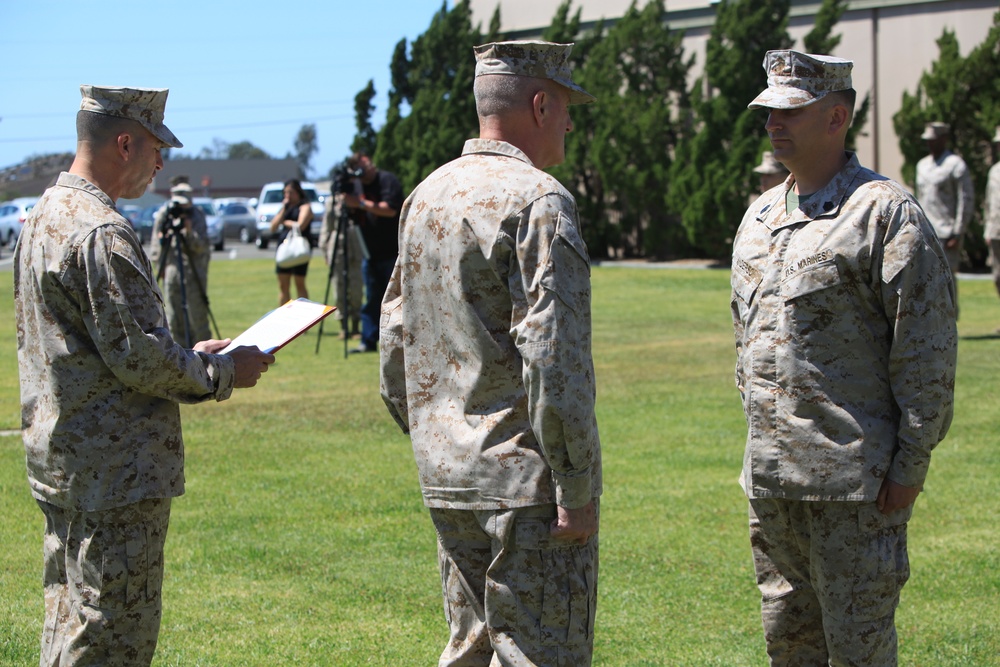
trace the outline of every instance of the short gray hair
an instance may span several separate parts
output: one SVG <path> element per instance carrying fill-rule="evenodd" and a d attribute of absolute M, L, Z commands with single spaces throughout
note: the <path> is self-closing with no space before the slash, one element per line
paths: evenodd
<path fill-rule="evenodd" d="M 130 132 L 134 134 L 142 127 L 138 122 L 130 119 L 82 110 L 77 112 L 76 124 L 77 140 L 91 143 L 102 144 L 114 139 L 123 132 Z"/>
<path fill-rule="evenodd" d="M 474 81 L 474 93 L 478 115 L 482 118 L 501 115 L 516 109 L 531 105 L 531 101 L 537 91 L 547 89 L 546 80 L 530 77 L 499 74 L 490 74 L 476 77 Z"/>

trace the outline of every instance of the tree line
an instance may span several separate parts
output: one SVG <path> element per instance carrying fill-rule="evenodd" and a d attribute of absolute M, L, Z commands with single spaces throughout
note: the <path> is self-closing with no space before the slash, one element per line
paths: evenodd
<path fill-rule="evenodd" d="M 728 259 L 732 237 L 758 184 L 752 170 L 768 146 L 762 112 L 745 108 L 763 85 L 761 66 L 766 50 L 794 47 L 787 30 L 791 0 L 721 0 L 709 38 L 702 76 L 689 84 L 695 57 L 684 57 L 681 31 L 670 30 L 664 0 L 650 0 L 640 9 L 634 1 L 622 18 L 581 29 L 581 10 L 565 0 L 541 36 L 543 40 L 576 43 L 572 55 L 575 80 L 598 98 L 598 103 L 573 108 L 574 130 L 566 138 L 566 162 L 551 171 L 577 198 L 586 240 L 592 256 L 665 258 L 691 256 Z M 472 89 L 475 45 L 501 39 L 499 6 L 485 31 L 473 23 L 469 0 L 458 0 L 450 10 L 444 1 L 425 32 L 411 42 L 397 42 L 390 66 L 391 81 L 385 122 L 377 131 L 371 124 L 375 91 L 372 81 L 355 98 L 357 132 L 350 150 L 368 153 L 383 168 L 396 173 L 408 192 L 438 166 L 460 155 L 464 141 L 479 134 Z M 939 42 L 941 56 L 894 119 L 911 181 L 914 165 L 925 150 L 918 138 L 924 121 L 951 118 L 958 151 L 967 157 L 981 193 L 991 159 L 988 138 L 1000 120 L 997 37 L 1000 12 L 986 41 L 965 59 L 959 56 L 954 34 L 946 31 Z M 848 0 L 824 0 L 802 48 L 811 53 L 830 54 L 841 38 L 833 32 Z M 868 97 L 859 104 L 848 145 L 866 123 Z"/>

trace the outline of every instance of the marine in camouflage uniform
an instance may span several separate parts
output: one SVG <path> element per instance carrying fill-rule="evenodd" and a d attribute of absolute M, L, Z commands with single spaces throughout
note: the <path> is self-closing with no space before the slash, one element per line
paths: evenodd
<path fill-rule="evenodd" d="M 765 59 L 769 87 L 750 106 L 770 108 L 767 126 L 777 156 L 793 172 L 786 185 L 767 192 L 746 212 L 734 242 L 732 278 L 732 312 L 737 348 L 736 382 L 741 393 L 749 430 L 740 482 L 750 501 L 750 534 L 767 648 L 772 665 L 896 665 L 895 607 L 909 573 L 905 534 L 913 500 L 926 478 L 932 449 L 944 436 L 951 422 L 957 339 L 954 320 L 955 297 L 944 252 L 916 201 L 896 183 L 862 167 L 842 146 L 853 105 L 849 60 L 772 50 Z"/>
<path fill-rule="evenodd" d="M 115 198 L 139 196 L 161 164 L 160 147 L 182 145 L 162 123 L 167 90 L 82 87 L 77 160 L 40 199 L 25 224 L 15 259 L 15 298 L 23 435 L 30 489 L 45 516 L 44 559 L 45 615 L 40 665 L 149 665 L 155 649 L 160 621 L 163 556 L 171 499 L 184 491 L 182 434 L 177 403 L 227 399 L 234 387 L 251 386 L 274 357 L 242 347 L 228 355 L 214 354 L 228 341 L 208 341 L 189 351 L 176 345 L 167 330 L 162 301 L 152 268 L 131 225 L 114 207 Z"/>
<path fill-rule="evenodd" d="M 993 280 L 998 293 L 1000 295 L 1000 160 L 989 169 L 985 196 L 984 215 L 984 237 L 989 247 Z M 1000 126 L 997 126 L 993 140 L 994 147 L 1000 149 Z"/>
<path fill-rule="evenodd" d="M 159 254 L 154 260 L 162 274 L 164 303 L 169 329 L 173 338 L 183 345 L 190 346 L 199 341 L 211 338 L 207 297 L 209 263 L 212 256 L 205 213 L 192 203 L 193 190 L 187 182 L 180 182 L 171 188 L 172 199 L 164 204 L 155 214 L 154 225 L 159 243 Z M 179 232 L 181 240 L 184 287 L 182 296 L 181 277 L 177 262 L 177 240 L 174 234 L 165 231 L 171 223 L 166 214 L 172 202 L 180 203 L 187 211 Z M 188 319 L 185 325 L 184 302 L 181 296 L 186 297 Z"/>
<path fill-rule="evenodd" d="M 964 233 L 972 217 L 974 206 L 974 190 L 971 176 L 964 161 L 947 148 L 950 128 L 946 123 L 934 122 L 927 124 L 921 137 L 927 144 L 931 152 L 919 160 L 916 167 L 916 196 L 945 251 L 955 282 L 957 292 L 957 275 L 962 257 Z"/>
<path fill-rule="evenodd" d="M 399 258 L 382 305 L 381 391 L 392 416 L 411 438 L 424 499 L 437 531 L 445 611 L 452 635 L 438 662 L 443 666 L 525 665 L 579 667 L 591 664 L 598 572 L 597 500 L 602 491 L 600 447 L 595 415 L 595 382 L 591 351 L 590 268 L 573 198 L 558 181 L 539 169 L 561 161 L 564 135 L 572 126 L 566 105 L 594 100 L 571 81 L 566 62 L 571 46 L 541 42 L 515 42 L 477 46 L 476 93 L 482 137 L 467 142 L 462 156 L 432 173 L 403 205 Z M 515 145 L 503 139 L 517 119 L 532 118 L 533 109 L 544 115 L 544 127 Z M 515 88 L 516 109 L 503 116 L 488 109 L 506 82 Z"/>

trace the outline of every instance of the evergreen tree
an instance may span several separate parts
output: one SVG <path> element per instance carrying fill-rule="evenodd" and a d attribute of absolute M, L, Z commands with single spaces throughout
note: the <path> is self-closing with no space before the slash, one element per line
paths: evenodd
<path fill-rule="evenodd" d="M 706 256 L 724 258 L 730 257 L 732 239 L 746 209 L 751 194 L 757 190 L 751 171 L 766 143 L 765 112 L 746 109 L 747 105 L 766 85 L 761 63 L 767 50 L 790 48 L 792 43 L 786 29 L 790 0 L 722 0 L 717 7 L 717 17 L 707 45 L 705 72 L 692 91 L 694 115 L 690 120 L 693 129 L 679 141 L 670 173 L 671 188 L 666 199 L 669 209 L 679 214 L 690 241 Z"/>
<path fill-rule="evenodd" d="M 229 144 L 227 148 L 227 158 L 231 160 L 264 159 L 269 159 L 272 157 L 262 149 L 248 141 L 243 141 L 232 144 Z"/>
<path fill-rule="evenodd" d="M 303 179 L 307 179 L 311 170 L 311 165 L 312 157 L 318 150 L 316 124 L 305 124 L 300 129 L 294 142 L 295 158 L 299 165 L 300 177 Z"/>
<path fill-rule="evenodd" d="M 399 177 L 407 192 L 437 167 L 459 156 L 465 140 L 477 135 L 478 124 L 473 93 L 474 64 L 473 47 L 483 42 L 495 39 L 496 35 L 483 36 L 471 23 L 470 0 L 460 0 L 448 11 L 446 1 L 434 16 L 428 29 L 413 41 L 408 50 L 405 39 L 397 44 L 391 64 L 392 85 L 386 122 L 378 134 L 374 161 L 383 168 L 393 172 Z M 491 26 L 499 26 L 499 20 L 495 16 Z"/>
<path fill-rule="evenodd" d="M 371 116 L 374 110 L 372 101 L 376 93 L 373 80 L 369 80 L 367 86 L 354 97 L 356 133 L 350 147 L 352 153 L 362 153 L 369 156 L 374 156 L 377 144 L 377 134 L 371 123 Z"/>
<path fill-rule="evenodd" d="M 549 170 L 576 196 L 583 236 L 593 257 L 606 257 L 610 249 L 620 246 L 619 227 L 610 223 L 607 215 L 603 180 L 590 149 L 602 111 L 602 102 L 599 98 L 596 103 L 574 106 L 571 111 L 574 128 L 566 137 L 566 157 L 564 163 Z M 588 55 L 604 36 L 603 20 L 596 28 L 585 35 L 580 34 L 581 8 L 572 13 L 572 0 L 565 0 L 557 9 L 550 26 L 542 33 L 542 40 L 560 43 L 575 43 L 569 58 L 575 80 L 588 90 L 583 72 Z"/>
<path fill-rule="evenodd" d="M 582 214 L 586 211 L 588 221 L 599 220 L 606 224 L 612 214 L 616 222 L 615 245 L 627 256 L 671 254 L 684 239 L 673 219 L 666 212 L 663 199 L 669 185 L 670 149 L 677 141 L 677 123 L 672 117 L 672 108 L 687 108 L 686 76 L 693 60 L 683 61 L 682 32 L 672 33 L 665 21 L 666 9 L 662 0 L 650 0 L 640 12 L 635 1 L 600 40 L 588 43 L 582 54 L 585 60 L 576 77 L 582 86 L 597 97 L 598 102 L 585 112 L 586 135 L 580 134 L 574 140 L 571 168 L 576 168 L 582 163 L 590 182 L 574 183 Z M 590 249 L 601 257 L 607 252 L 610 229 L 604 228 L 604 244 Z M 573 112 L 576 125 L 578 108 Z"/>

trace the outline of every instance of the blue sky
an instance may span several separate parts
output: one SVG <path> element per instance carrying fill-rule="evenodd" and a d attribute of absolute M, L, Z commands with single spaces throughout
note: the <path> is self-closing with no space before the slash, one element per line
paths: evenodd
<path fill-rule="evenodd" d="M 296 134 L 304 123 L 316 124 L 319 152 L 313 159 L 313 177 L 325 177 L 331 166 L 346 156 L 355 132 L 353 98 L 372 78 L 376 88 L 374 123 L 379 128 L 384 118 L 390 81 L 389 65 L 395 44 L 403 37 L 410 41 L 425 31 L 444 0 L 382 0 L 192 1 L 150 2 L 146 0 L 4 0 L 0 5 L 0 54 L 0 167 L 11 166 L 32 155 L 75 150 L 75 115 L 80 103 L 79 84 L 170 88 L 165 123 L 185 145 L 179 152 L 195 155 L 218 139 L 230 143 L 248 141 L 279 158 L 292 151 Z"/>

